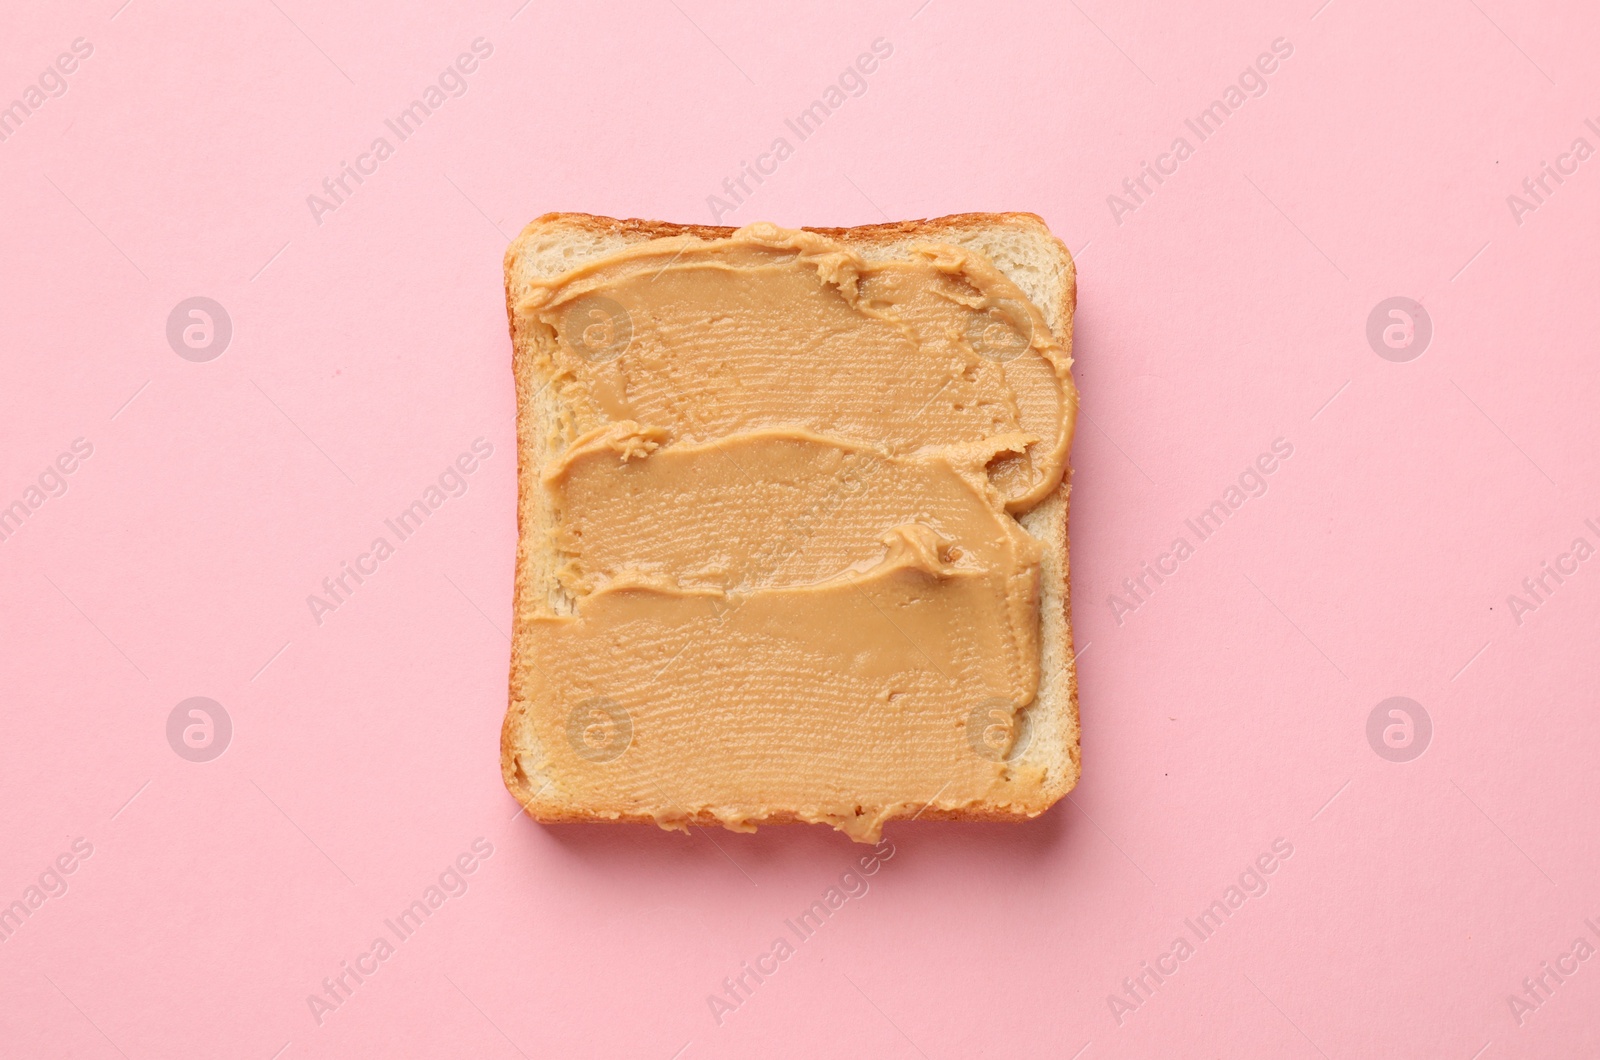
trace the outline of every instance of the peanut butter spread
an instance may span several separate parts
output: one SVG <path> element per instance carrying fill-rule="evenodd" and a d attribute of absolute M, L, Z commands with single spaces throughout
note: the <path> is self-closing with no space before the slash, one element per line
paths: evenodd
<path fill-rule="evenodd" d="M 1053 492 L 1062 478 L 1077 405 L 1067 355 L 1029 299 L 982 254 L 943 244 L 923 244 L 898 261 L 872 261 L 826 236 L 756 224 L 718 241 L 681 237 L 645 241 L 533 286 L 517 310 L 531 326 L 560 412 L 538 485 L 545 493 L 553 568 L 550 604 L 518 625 L 519 686 L 542 759 L 517 765 L 597 816 L 652 816 L 665 828 L 711 817 L 738 831 L 770 819 L 827 822 L 861 841 L 876 841 L 884 821 L 934 807 L 1036 805 L 1045 770 L 1021 758 L 1016 714 L 1032 703 L 1040 680 L 1039 545 L 1014 518 Z"/>

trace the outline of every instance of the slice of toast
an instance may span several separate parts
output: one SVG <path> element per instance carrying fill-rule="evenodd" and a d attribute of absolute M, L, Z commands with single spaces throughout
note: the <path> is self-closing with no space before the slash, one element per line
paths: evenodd
<path fill-rule="evenodd" d="M 526 628 L 539 616 L 572 615 L 577 605 L 559 578 L 556 514 L 541 479 L 545 468 L 564 453 L 569 439 L 559 427 L 564 411 L 546 359 L 538 356 L 534 329 L 518 311 L 534 283 L 548 280 L 629 247 L 656 239 L 685 236 L 706 241 L 728 238 L 735 229 L 553 212 L 530 222 L 506 250 L 504 266 L 518 404 L 519 496 L 510 700 L 500 743 L 504 783 L 532 817 L 543 822 L 634 820 L 675 828 L 728 823 L 708 808 L 650 805 L 622 800 L 606 805 L 575 801 L 565 793 L 530 716 L 540 675 L 528 662 Z M 1040 675 L 1036 697 L 1018 716 L 1028 741 L 1016 750 L 1016 765 L 1041 769 L 1045 779 L 1034 800 L 1022 805 L 942 805 L 931 790 L 923 801 L 895 809 L 889 816 L 926 819 L 1017 820 L 1037 816 L 1074 787 L 1080 774 L 1079 727 L 1068 591 L 1068 474 L 1043 501 L 1016 517 L 1024 531 L 1042 545 L 1039 592 Z M 917 246 L 945 244 L 982 254 L 1034 304 L 1062 348 L 1070 355 L 1076 272 L 1069 252 L 1038 216 L 1028 213 L 970 214 L 851 228 L 804 229 L 838 241 L 870 263 L 903 259 Z M 787 823 L 805 819 L 802 807 L 771 807 L 758 823 Z M 1069 437 L 1077 396 L 1068 386 Z"/>

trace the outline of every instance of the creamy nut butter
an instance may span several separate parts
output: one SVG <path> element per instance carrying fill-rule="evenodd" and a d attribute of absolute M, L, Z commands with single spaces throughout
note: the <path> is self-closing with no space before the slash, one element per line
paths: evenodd
<path fill-rule="evenodd" d="M 884 821 L 933 807 L 1036 805 L 1045 769 L 974 742 L 974 730 L 1031 705 L 1040 680 L 1039 545 L 1016 521 L 1061 482 L 1077 403 L 1067 356 L 1030 300 L 982 254 L 948 245 L 922 244 L 902 260 L 878 263 L 823 235 L 756 224 L 714 241 L 680 236 L 641 243 L 534 286 L 516 310 L 533 333 L 554 400 L 553 435 L 538 475 L 553 566 L 549 599 L 522 599 L 513 687 L 535 736 L 516 763 L 529 791 L 559 791 L 561 804 L 600 817 L 652 816 L 665 828 L 710 819 L 746 832 L 765 820 L 826 822 L 862 841 L 876 841 Z"/>

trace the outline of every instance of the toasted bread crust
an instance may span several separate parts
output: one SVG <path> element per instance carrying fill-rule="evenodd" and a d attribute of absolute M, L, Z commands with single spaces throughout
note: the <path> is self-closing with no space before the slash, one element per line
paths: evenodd
<path fill-rule="evenodd" d="M 1040 231 L 1049 234 L 1042 217 L 1030 212 L 1004 212 L 1000 213 L 967 213 L 947 215 L 938 218 L 909 220 L 840 228 L 802 226 L 802 230 L 849 242 L 859 242 L 890 239 L 921 238 L 932 240 L 966 229 L 991 229 L 999 225 L 1023 223 L 1037 226 Z M 519 245 L 529 234 L 558 224 L 588 230 L 594 233 L 655 239 L 689 235 L 708 240 L 728 237 L 736 231 L 735 227 L 667 222 L 634 218 L 620 219 L 575 212 L 550 212 L 530 221 L 506 251 L 508 264 L 519 251 Z"/>

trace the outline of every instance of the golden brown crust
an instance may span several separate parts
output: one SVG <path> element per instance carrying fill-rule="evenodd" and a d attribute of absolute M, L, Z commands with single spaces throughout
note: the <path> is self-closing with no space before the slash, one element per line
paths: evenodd
<path fill-rule="evenodd" d="M 988 228 L 1001 224 L 1022 222 L 1037 225 L 1041 231 L 1049 232 L 1042 218 L 1030 212 L 952 214 L 930 219 L 920 219 L 840 228 L 802 226 L 801 230 L 848 241 L 898 240 L 913 236 L 935 239 L 954 230 Z M 556 223 L 587 229 L 597 234 L 655 239 L 689 235 L 708 240 L 729 237 L 736 231 L 735 227 L 667 222 L 635 218 L 619 219 L 578 212 L 550 212 L 531 221 L 511 244 L 506 256 L 509 263 L 525 236 Z"/>
<path fill-rule="evenodd" d="M 1037 214 L 1026 212 L 969 213 L 843 228 L 805 226 L 804 230 L 863 247 L 903 242 L 910 238 L 946 243 L 953 234 L 987 231 L 1006 226 L 1027 227 L 1057 246 L 1066 272 L 1058 304 L 1053 307 L 1056 337 L 1071 352 L 1072 325 L 1076 304 L 1076 271 L 1069 251 Z M 1064 742 L 1071 764 L 1037 807 L 1018 813 L 997 807 L 941 808 L 926 806 L 891 819 L 1016 822 L 1038 816 L 1075 787 L 1081 776 L 1081 749 L 1076 659 L 1071 622 L 1068 541 L 1070 467 L 1060 486 L 1062 509 L 1060 533 L 1061 599 L 1066 640 L 1062 676 L 1066 683 L 1069 736 Z M 508 321 L 514 350 L 513 379 L 520 379 L 524 347 L 518 332 L 512 274 L 527 245 L 555 226 L 576 233 L 636 240 L 691 236 L 704 240 L 724 239 L 737 231 L 734 227 L 666 222 L 634 218 L 621 219 L 583 213 L 551 212 L 532 220 L 509 245 L 504 256 Z M 653 813 L 622 810 L 605 813 L 569 809 L 557 803 L 542 801 L 518 763 L 516 737 L 520 716 L 514 705 L 528 702 L 514 649 L 510 669 L 510 705 L 502 727 L 501 758 L 503 781 L 531 817 L 544 823 L 593 823 L 599 821 L 661 823 Z M 527 584 L 525 556 L 529 532 L 522 496 L 518 496 L 518 545 L 513 608 L 518 614 L 535 588 Z M 673 824 L 719 826 L 723 823 L 709 812 L 681 813 L 675 813 Z M 757 822 L 762 825 L 803 823 L 798 815 L 784 810 Z M 521 441 L 523 408 L 519 399 L 519 484 L 522 478 L 521 463 L 529 458 Z"/>

